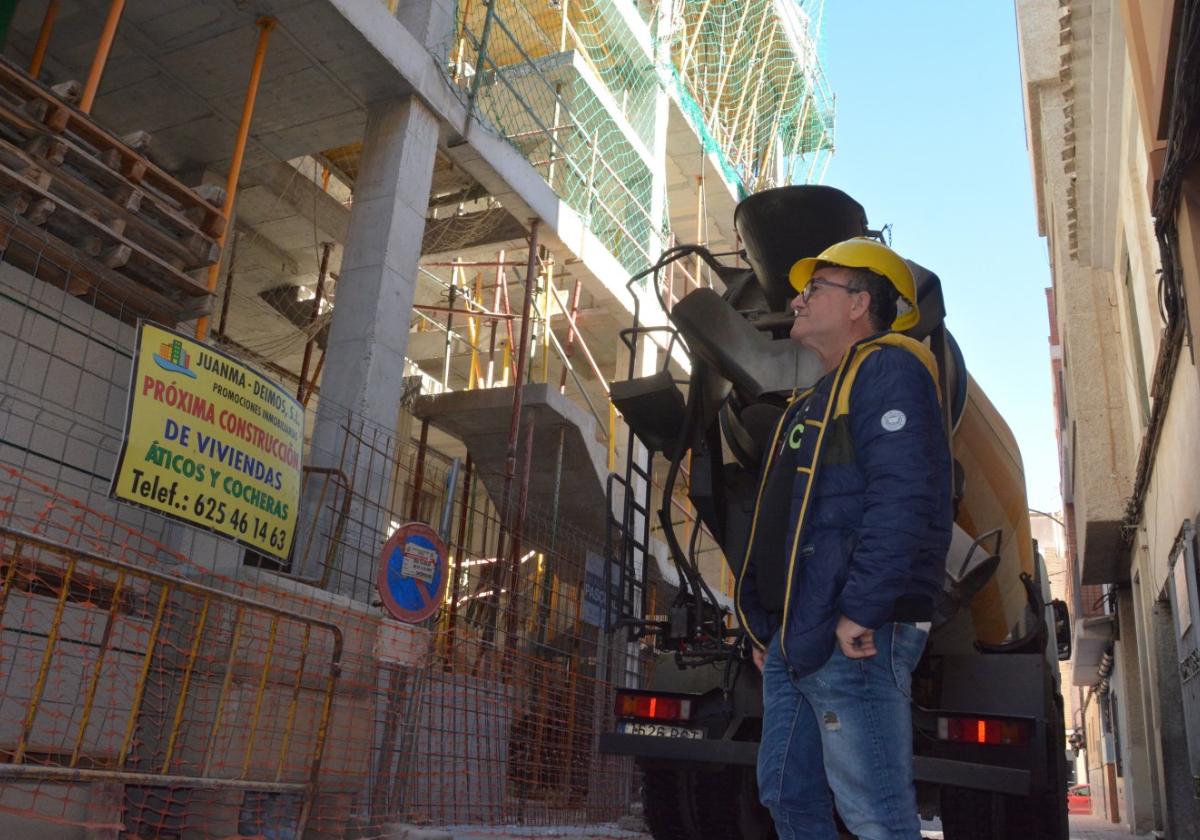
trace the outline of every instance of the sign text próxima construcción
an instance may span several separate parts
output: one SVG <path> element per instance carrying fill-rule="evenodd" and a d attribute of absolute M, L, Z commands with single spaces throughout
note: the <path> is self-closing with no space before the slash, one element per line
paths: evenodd
<path fill-rule="evenodd" d="M 261 553 L 285 560 L 291 548 L 298 514 L 303 440 L 303 408 L 290 394 L 252 368 L 204 344 L 145 321 L 139 325 L 123 445 L 110 495 L 228 536 Z"/>

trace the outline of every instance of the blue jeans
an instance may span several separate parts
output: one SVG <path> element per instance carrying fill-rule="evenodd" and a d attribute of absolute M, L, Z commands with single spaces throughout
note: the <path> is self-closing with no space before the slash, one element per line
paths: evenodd
<path fill-rule="evenodd" d="M 886 624 L 875 632 L 876 655 L 865 659 L 849 660 L 837 648 L 828 662 L 813 674 L 798 678 L 784 661 L 779 648 L 779 632 L 770 644 L 763 671 L 764 717 L 757 772 L 761 801 L 772 814 L 780 840 L 837 840 L 833 803 L 850 832 L 862 840 L 920 840 L 920 826 L 912 777 L 911 676 L 924 647 L 928 632 L 909 624 Z"/>

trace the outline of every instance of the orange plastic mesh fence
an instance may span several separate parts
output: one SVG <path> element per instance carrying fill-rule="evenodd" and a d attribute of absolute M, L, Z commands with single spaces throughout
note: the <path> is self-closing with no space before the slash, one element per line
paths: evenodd
<path fill-rule="evenodd" d="M 633 680 L 646 666 L 638 646 L 608 642 L 584 590 L 589 552 L 598 557 L 594 541 L 530 514 L 513 574 L 511 534 L 497 561 L 501 514 L 492 505 L 477 473 L 447 500 L 445 461 L 428 452 L 420 465 L 412 447 L 397 447 L 349 427 L 347 437 L 359 451 L 348 474 L 310 474 L 307 480 L 335 485 L 322 502 L 329 530 L 311 529 L 309 541 L 325 541 L 319 573 L 306 581 L 242 561 L 232 567 L 177 550 L 99 509 L 67 496 L 20 468 L 0 464 L 0 822 L 29 820 L 126 831 L 131 836 L 383 836 L 387 824 L 564 826 L 611 822 L 628 811 L 637 784 L 630 761 L 597 754 L 597 734 L 612 723 L 612 680 Z M 452 504 L 450 549 L 455 577 L 445 606 L 422 627 L 385 619 L 378 605 L 337 592 L 361 592 L 371 550 L 383 541 L 364 522 L 396 523 L 411 506 L 435 522 L 443 504 Z M 388 505 L 362 498 L 363 470 L 390 473 L 399 488 Z M 167 525 L 164 540 L 178 544 L 185 526 Z"/>
<path fill-rule="evenodd" d="M 410 443 L 415 419 L 402 416 L 399 433 L 348 416 L 330 452 L 309 454 L 302 492 L 304 517 L 288 562 L 266 559 L 214 535 L 108 498 L 108 486 L 120 445 L 137 315 L 99 289 L 84 290 L 48 251 L 36 251 L 30 274 L 0 262 L 0 838 L 35 836 L 57 826 L 68 836 L 189 837 L 384 837 L 391 822 L 461 827 L 458 836 L 488 831 L 548 833 L 612 821 L 629 811 L 638 783 L 631 761 L 598 754 L 598 735 L 612 725 L 612 686 L 638 684 L 650 668 L 647 650 L 601 628 L 604 535 L 569 528 L 551 508 L 522 511 L 519 475 L 502 505 L 504 478 L 461 463 L 452 483 L 453 460 Z M 386 617 L 374 586 L 381 547 L 395 526 L 412 518 L 445 528 L 452 573 L 445 603 L 427 622 L 413 626 Z M 532 453 L 531 470 L 554 470 L 554 453 Z M 15 246 L 0 236 L 0 254 Z"/>

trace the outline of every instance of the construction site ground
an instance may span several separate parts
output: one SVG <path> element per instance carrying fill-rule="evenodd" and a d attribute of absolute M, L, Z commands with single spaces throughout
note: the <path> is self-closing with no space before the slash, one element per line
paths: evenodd
<path fill-rule="evenodd" d="M 571 838 L 575 840 L 651 840 L 651 835 L 642 831 L 633 830 L 633 820 L 629 823 L 596 825 L 569 828 L 557 827 L 534 828 L 528 827 L 449 827 L 445 829 L 423 829 L 412 827 L 400 828 L 394 836 L 399 840 L 526 840 L 530 838 Z M 1133 834 L 1125 824 L 1114 824 L 1102 817 L 1090 815 L 1070 815 L 1070 840 L 1127 840 L 1131 838 L 1153 840 L 1154 834 Z M 939 821 L 922 821 L 922 840 L 941 840 L 943 836 Z"/>

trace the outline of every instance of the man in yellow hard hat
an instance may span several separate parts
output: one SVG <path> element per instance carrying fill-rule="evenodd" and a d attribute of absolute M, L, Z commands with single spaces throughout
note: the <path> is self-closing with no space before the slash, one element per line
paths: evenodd
<path fill-rule="evenodd" d="M 911 674 L 923 651 L 952 529 L 949 449 L 939 407 L 935 361 L 924 345 L 899 333 L 919 323 L 915 284 L 907 263 L 881 242 L 857 237 L 794 264 L 788 277 L 798 294 L 789 306 L 795 317 L 789 336 L 819 357 L 826 373 L 814 386 L 796 395 L 781 419 L 765 461 L 747 553 L 737 582 L 737 614 L 752 641 L 754 660 L 763 672 L 764 716 L 758 763 L 759 795 L 772 814 L 780 840 L 835 840 L 834 804 L 850 831 L 863 840 L 915 840 L 921 836 L 912 779 Z"/>

